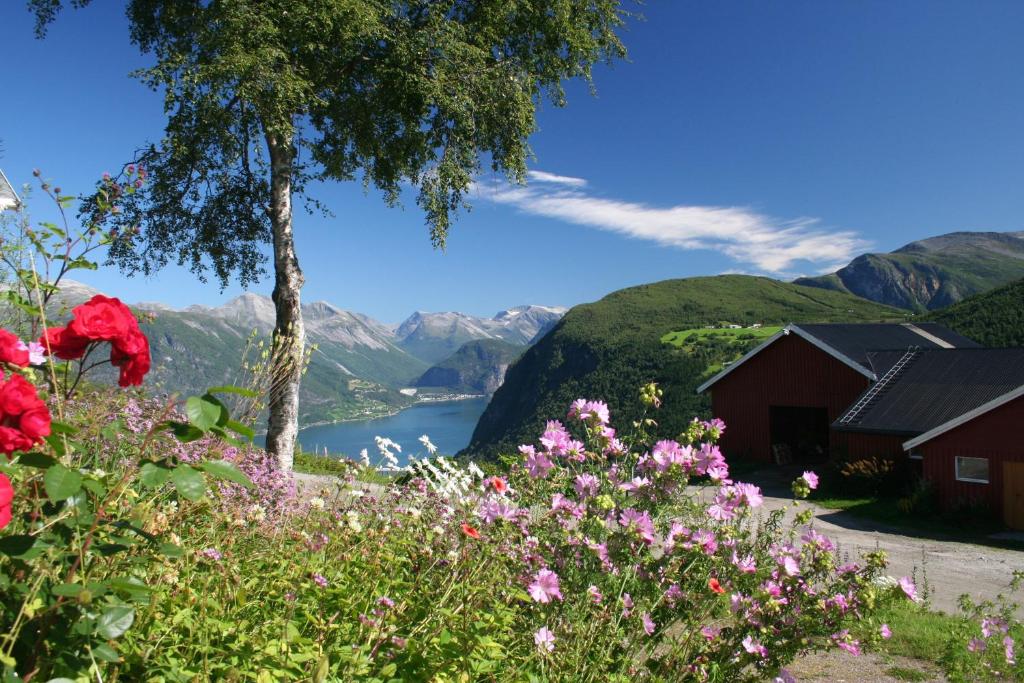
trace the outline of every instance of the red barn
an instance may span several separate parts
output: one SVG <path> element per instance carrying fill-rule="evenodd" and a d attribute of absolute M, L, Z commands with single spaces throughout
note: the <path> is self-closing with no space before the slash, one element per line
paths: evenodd
<path fill-rule="evenodd" d="M 935 349 L 979 346 L 974 342 L 936 324 L 792 324 L 699 387 L 698 393 L 711 389 L 713 414 L 726 422 L 727 428 L 721 443 L 724 452 L 768 462 L 791 459 L 800 463 L 826 460 L 829 455 L 893 455 L 903 453 L 901 435 L 835 431 L 830 428 L 881 375 L 890 368 L 877 368 L 872 353 L 880 350 Z"/>
<path fill-rule="evenodd" d="M 955 349 L 910 351 L 904 354 L 878 354 L 874 361 L 890 368 L 835 424 L 835 428 L 869 434 L 902 435 L 902 449 L 921 464 L 922 475 L 934 485 L 939 502 L 946 508 L 980 505 L 1001 516 L 1010 527 L 1024 528 L 1024 353 L 1024 349 Z"/>

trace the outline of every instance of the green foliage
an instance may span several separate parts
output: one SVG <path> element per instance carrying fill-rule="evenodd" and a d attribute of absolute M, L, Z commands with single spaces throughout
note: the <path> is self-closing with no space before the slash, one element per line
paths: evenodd
<path fill-rule="evenodd" d="M 466 342 L 452 356 L 428 369 L 413 385 L 420 387 L 435 387 L 455 391 L 490 393 L 500 384 L 499 369 L 509 365 L 523 353 L 524 347 L 495 339 L 484 339 Z"/>
<path fill-rule="evenodd" d="M 1024 347 L 1024 280 L 1019 280 L 1005 286 L 966 299 L 947 308 L 929 314 L 923 319 L 945 325 L 951 329 L 988 347 Z"/>
<path fill-rule="evenodd" d="M 738 349 L 729 338 L 677 349 L 662 343 L 662 337 L 675 331 L 702 327 L 710 321 L 729 321 L 746 326 L 757 323 L 773 326 L 794 322 L 862 322 L 901 319 L 904 313 L 848 295 L 793 285 L 761 277 L 731 275 L 666 281 L 620 290 L 594 303 L 578 306 L 569 311 L 560 323 L 514 364 L 478 424 L 466 453 L 490 457 L 502 450 L 511 452 L 578 396 L 604 396 L 613 411 L 628 421 L 636 419 L 634 387 L 654 381 L 665 390 L 665 401 L 674 406 L 672 413 L 659 415 L 658 434 L 672 438 L 683 430 L 692 415 L 708 415 L 709 398 L 694 392 L 715 365 L 734 358 L 739 350 L 752 347 L 758 340 L 736 340 Z"/>

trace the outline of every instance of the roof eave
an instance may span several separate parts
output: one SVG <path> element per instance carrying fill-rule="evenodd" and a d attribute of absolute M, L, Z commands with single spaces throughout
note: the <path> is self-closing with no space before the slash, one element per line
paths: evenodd
<path fill-rule="evenodd" d="M 976 408 L 946 422 L 902 444 L 904 450 L 909 450 L 966 423 L 1011 401 L 1024 395 L 1024 385 L 1021 386 L 1002 395 Z"/>

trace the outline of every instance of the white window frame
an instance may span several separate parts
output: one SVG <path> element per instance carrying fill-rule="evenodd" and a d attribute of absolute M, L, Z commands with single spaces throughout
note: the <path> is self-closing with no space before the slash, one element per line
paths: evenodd
<path fill-rule="evenodd" d="M 990 484 L 990 458 L 966 456 L 955 456 L 955 460 L 954 464 L 955 470 L 955 477 L 957 481 L 972 483 L 986 484 Z M 986 463 L 987 479 L 981 479 L 965 477 L 960 477 L 960 466 L 961 460 L 981 460 Z"/>

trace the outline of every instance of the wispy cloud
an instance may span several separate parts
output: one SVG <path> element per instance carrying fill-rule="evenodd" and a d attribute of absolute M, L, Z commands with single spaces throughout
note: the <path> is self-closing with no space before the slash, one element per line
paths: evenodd
<path fill-rule="evenodd" d="M 763 272 L 786 274 L 799 264 L 801 270 L 823 270 L 846 262 L 870 245 L 854 231 L 829 229 L 816 218 L 781 219 L 765 215 L 744 207 L 685 205 L 661 207 L 598 196 L 587 189 L 586 179 L 558 175 L 540 171 L 529 171 L 527 186 L 477 184 L 476 192 L 479 197 L 500 204 L 508 205 L 527 213 L 561 220 L 685 250 L 702 249 L 719 250 L 740 263 L 751 265 Z"/>

